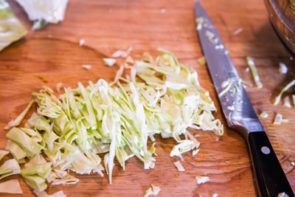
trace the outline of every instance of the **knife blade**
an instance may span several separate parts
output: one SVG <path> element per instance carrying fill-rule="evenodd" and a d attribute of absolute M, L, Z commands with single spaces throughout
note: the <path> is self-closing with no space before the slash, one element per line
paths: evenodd
<path fill-rule="evenodd" d="M 283 171 L 259 119 L 251 103 L 243 86 L 243 84 L 230 58 L 222 40 L 217 30 L 199 1 L 195 1 L 196 28 L 205 58 L 206 58 L 207 66 L 221 105 L 222 111 L 229 127 L 239 132 L 244 138 L 248 146 L 249 152 L 252 159 L 253 172 L 258 196 L 290 196 L 294 196 L 292 189 Z"/>

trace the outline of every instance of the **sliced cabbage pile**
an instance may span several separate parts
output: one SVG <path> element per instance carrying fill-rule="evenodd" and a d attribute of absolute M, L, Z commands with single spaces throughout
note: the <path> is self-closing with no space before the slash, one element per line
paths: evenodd
<path fill-rule="evenodd" d="M 112 183 L 112 173 L 116 160 L 122 168 L 126 169 L 126 161 L 132 157 L 137 157 L 143 164 L 144 169 L 150 169 L 155 167 L 156 157 L 155 142 L 155 135 L 159 134 L 162 138 L 173 138 L 176 144 L 171 151 L 170 156 L 182 157 L 182 153 L 197 151 L 200 144 L 188 130 L 188 128 L 213 131 L 219 136 L 223 134 L 223 127 L 219 120 L 214 118 L 213 113 L 216 109 L 208 93 L 199 85 L 197 73 L 192 69 L 180 63 L 172 53 L 163 50 L 156 59 L 145 53 L 143 60 L 137 60 L 131 65 L 123 64 L 118 71 L 114 81 L 110 83 L 101 78 L 95 83 L 90 81 L 86 86 L 79 82 L 77 88 L 64 88 L 64 92 L 58 95 L 51 89 L 46 87 L 38 92 L 34 92 L 32 101 L 21 115 L 9 123 L 7 137 L 9 141 L 6 147 L 21 166 L 20 174 L 31 188 L 40 193 L 45 190 L 49 184 L 53 185 L 68 184 L 76 184 L 79 180 L 70 173 L 85 174 L 96 173 L 103 176 L 104 172 L 108 173 L 109 182 Z M 36 105 L 36 109 L 25 122 L 23 118 L 30 107 Z"/>

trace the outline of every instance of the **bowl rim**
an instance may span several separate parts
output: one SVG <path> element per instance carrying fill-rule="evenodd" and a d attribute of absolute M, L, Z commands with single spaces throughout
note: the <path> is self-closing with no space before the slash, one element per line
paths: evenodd
<path fill-rule="evenodd" d="M 265 0 L 269 2 L 269 6 L 271 6 L 271 8 L 276 15 L 279 19 L 280 21 L 284 21 L 286 25 L 285 26 L 289 31 L 295 33 L 295 22 L 294 22 L 288 17 L 286 15 L 281 8 L 277 2 L 277 0 Z M 273 17 L 271 12 L 270 14 L 271 16 L 269 17 Z"/>

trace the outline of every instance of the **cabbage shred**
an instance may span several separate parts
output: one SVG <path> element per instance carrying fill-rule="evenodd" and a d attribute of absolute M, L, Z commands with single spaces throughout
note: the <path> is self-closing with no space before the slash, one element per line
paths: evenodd
<path fill-rule="evenodd" d="M 151 143 L 155 141 L 155 135 L 159 134 L 163 138 L 173 138 L 177 143 L 171 151 L 170 155 L 182 158 L 183 153 L 198 150 L 200 143 L 189 133 L 188 128 L 213 131 L 218 135 L 223 135 L 223 127 L 220 121 L 214 118 L 213 113 L 216 109 L 208 93 L 199 85 L 197 73 L 191 68 L 184 65 L 171 53 L 163 50 L 156 59 L 145 53 L 143 60 L 134 61 L 133 65 L 123 67 L 113 83 L 109 83 L 103 79 L 99 79 L 96 83 L 89 82 L 86 86 L 79 82 L 76 88 L 64 88 L 64 93 L 57 95 L 54 91 L 47 87 L 33 94 L 32 102 L 37 106 L 36 110 L 23 125 L 11 128 L 7 134 L 10 150 L 14 150 L 13 155 L 19 155 L 15 159 L 20 163 L 26 163 L 22 167 L 21 174 L 30 187 L 37 191 L 44 191 L 49 184 L 55 185 L 62 184 L 76 184 L 79 180 L 67 172 L 71 171 L 80 174 L 96 173 L 102 176 L 104 171 L 108 174 L 110 183 L 112 183 L 112 171 L 116 159 L 122 168 L 126 169 L 126 161 L 132 157 L 136 157 L 143 163 L 144 169 L 154 168 L 156 160 L 155 144 Z"/>

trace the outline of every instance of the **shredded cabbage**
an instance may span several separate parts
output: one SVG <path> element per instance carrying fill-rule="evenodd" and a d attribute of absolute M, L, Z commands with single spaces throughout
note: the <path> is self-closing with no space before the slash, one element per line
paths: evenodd
<path fill-rule="evenodd" d="M 263 86 L 262 81 L 261 83 L 260 76 L 258 74 L 256 66 L 254 62 L 254 59 L 252 57 L 248 57 L 246 58 L 247 62 L 247 63 L 250 69 L 252 76 L 257 88 L 262 88 Z"/>
<path fill-rule="evenodd" d="M 283 94 L 287 91 L 292 87 L 295 86 L 295 79 L 294 79 L 291 81 L 283 87 L 279 93 L 275 98 L 274 103 L 275 106 L 279 104 L 281 101 Z"/>
<path fill-rule="evenodd" d="M 12 127 L 6 135 L 11 142 L 6 147 L 19 163 L 29 160 L 22 168 L 21 173 L 27 183 L 40 195 L 47 187 L 48 183 L 53 185 L 68 184 L 76 184 L 79 180 L 69 173 L 85 174 L 96 173 L 102 176 L 104 171 L 108 174 L 109 182 L 112 183 L 112 173 L 116 159 L 122 168 L 126 169 L 126 161 L 132 157 L 137 157 L 143 164 L 144 169 L 153 169 L 156 161 L 155 135 L 159 134 L 164 138 L 173 138 L 177 143 L 172 149 L 170 155 L 182 158 L 182 154 L 191 151 L 193 155 L 198 154 L 200 143 L 187 129 L 191 128 L 212 131 L 219 136 L 223 134 L 223 127 L 220 121 L 214 118 L 213 113 L 216 109 L 208 93 L 200 86 L 197 73 L 191 68 L 184 65 L 170 52 L 161 49 L 161 54 L 155 59 L 148 54 L 144 55 L 143 60 L 136 60 L 128 68 L 125 64 L 120 67 L 113 83 L 109 83 L 101 78 L 96 83 L 90 82 L 86 85 L 79 83 L 77 88 L 64 88 L 64 92 L 58 95 L 48 87 L 33 93 L 33 101 L 37 107 L 22 127 Z"/>

